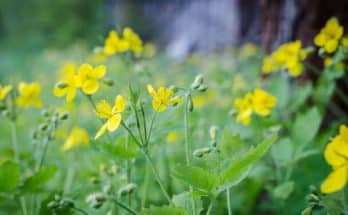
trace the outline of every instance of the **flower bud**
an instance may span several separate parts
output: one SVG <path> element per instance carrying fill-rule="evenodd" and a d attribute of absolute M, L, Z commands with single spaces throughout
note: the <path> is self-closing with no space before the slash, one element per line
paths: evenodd
<path fill-rule="evenodd" d="M 214 140 L 215 140 L 217 135 L 218 129 L 218 127 L 214 125 L 212 125 L 209 130 L 210 138 Z"/>
<path fill-rule="evenodd" d="M 201 158 L 202 157 L 207 154 L 209 154 L 212 150 L 212 148 L 210 147 L 206 147 L 204 148 L 196 149 L 193 153 L 194 156 L 197 157 Z"/>
<path fill-rule="evenodd" d="M 205 92 L 208 88 L 208 86 L 204 84 L 203 84 L 198 87 L 198 91 L 203 92 Z"/>
<path fill-rule="evenodd" d="M 67 120 L 69 117 L 69 112 L 65 112 L 67 111 L 63 112 L 64 113 L 60 114 L 59 119 L 62 120 Z"/>
<path fill-rule="evenodd" d="M 48 127 L 48 124 L 44 123 L 40 125 L 39 126 L 38 130 L 41 131 L 46 131 Z"/>
<path fill-rule="evenodd" d="M 55 209 L 59 207 L 59 202 L 55 201 L 52 201 L 47 204 L 47 208 L 51 210 Z"/>
<path fill-rule="evenodd" d="M 130 183 L 122 187 L 118 190 L 118 194 L 119 196 L 123 196 L 129 194 L 131 194 L 136 188 L 137 187 L 136 184 L 132 183 Z"/>
<path fill-rule="evenodd" d="M 103 79 L 102 81 L 105 85 L 110 86 L 110 87 L 114 85 L 114 81 L 110 79 Z"/>
<path fill-rule="evenodd" d="M 202 74 L 200 74 L 196 76 L 193 83 L 191 84 L 191 88 L 193 89 L 197 89 L 202 84 L 204 80 L 204 78 Z"/>
<path fill-rule="evenodd" d="M 67 85 L 69 84 L 62 82 L 60 82 L 56 84 L 56 88 L 57 87 L 60 89 L 64 89 L 69 86 Z"/>
<path fill-rule="evenodd" d="M 193 102 L 191 97 L 190 97 L 187 104 L 189 112 L 193 112 L 194 108 Z"/>
<path fill-rule="evenodd" d="M 86 201 L 90 206 L 91 207 L 97 209 L 101 207 L 106 200 L 106 197 L 104 193 L 100 192 L 96 192 L 91 194 L 86 197 Z"/>

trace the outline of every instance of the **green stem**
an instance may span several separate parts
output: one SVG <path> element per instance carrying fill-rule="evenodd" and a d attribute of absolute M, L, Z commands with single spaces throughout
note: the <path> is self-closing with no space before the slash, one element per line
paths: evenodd
<path fill-rule="evenodd" d="M 122 119 L 121 124 L 127 131 L 131 137 L 135 142 L 138 146 L 138 147 L 143 148 L 142 144 L 141 144 L 132 131 L 125 123 Z"/>
<path fill-rule="evenodd" d="M 148 138 L 146 140 L 146 146 L 147 146 L 150 140 L 152 132 L 154 122 L 156 117 L 156 113 L 158 112 L 154 111 L 152 115 L 151 122 L 150 121 L 150 126 L 148 134 Z"/>
<path fill-rule="evenodd" d="M 191 98 L 190 92 L 189 92 L 185 95 L 185 99 L 184 123 L 185 147 L 185 151 L 186 165 L 190 165 L 190 154 L 191 152 L 189 142 L 189 103 Z M 194 200 L 194 197 L 191 197 L 191 202 L 193 213 L 193 215 L 197 214 L 196 213 L 196 208 Z M 194 191 L 193 190 L 192 186 L 189 186 L 190 192 Z"/>
<path fill-rule="evenodd" d="M 171 199 L 165 188 L 163 183 L 157 171 L 153 161 L 147 150 L 143 148 L 143 150 L 142 151 L 151 167 L 153 171 L 153 173 L 157 181 L 160 186 L 162 192 L 166 198 L 168 202 L 172 205 L 174 205 L 174 204 Z"/>
<path fill-rule="evenodd" d="M 141 203 L 141 208 L 145 208 L 147 200 L 147 195 L 149 184 L 149 179 L 150 175 L 149 173 L 150 169 L 149 171 L 150 165 L 149 167 L 148 161 L 146 164 L 145 171 L 144 188 L 144 190 Z"/>
<path fill-rule="evenodd" d="M 213 205 L 215 201 L 214 197 L 213 199 L 211 199 L 210 203 L 207 210 L 206 215 L 210 215 Z"/>
<path fill-rule="evenodd" d="M 72 207 L 72 209 L 73 209 L 84 215 L 88 215 L 88 213 L 82 209 L 77 207 Z"/>
<path fill-rule="evenodd" d="M 131 181 L 131 167 L 129 159 L 127 159 L 126 162 L 127 178 L 127 183 L 130 183 Z M 126 137 L 126 143 L 125 145 L 126 151 L 129 147 L 129 133 Z M 128 195 L 128 205 L 132 206 L 131 205 L 131 195 Z"/>
<path fill-rule="evenodd" d="M 14 154 L 14 159 L 17 163 L 18 162 L 20 161 L 19 156 L 18 146 L 17 139 L 17 131 L 16 120 L 14 119 L 15 120 L 11 120 L 11 128 L 12 142 Z"/>
<path fill-rule="evenodd" d="M 228 215 L 232 215 L 232 212 L 230 200 L 230 188 L 229 188 L 227 189 L 226 190 L 226 202 L 228 210 Z"/>
<path fill-rule="evenodd" d="M 130 213 L 130 214 L 137 215 L 138 213 L 126 205 L 116 199 L 112 198 L 110 199 L 117 205 L 125 210 Z"/>

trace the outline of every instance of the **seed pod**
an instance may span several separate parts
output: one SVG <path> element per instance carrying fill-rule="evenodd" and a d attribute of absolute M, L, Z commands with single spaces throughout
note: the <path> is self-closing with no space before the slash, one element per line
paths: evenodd
<path fill-rule="evenodd" d="M 210 147 L 206 147 L 204 148 L 196 149 L 193 153 L 194 156 L 200 158 L 207 154 L 209 154 L 212 150 L 212 148 Z"/>
<path fill-rule="evenodd" d="M 205 92 L 208 88 L 208 86 L 204 84 L 202 84 L 198 87 L 198 91 L 203 92 Z"/>
<path fill-rule="evenodd" d="M 119 196 L 123 196 L 129 194 L 130 194 L 136 189 L 137 185 L 133 183 L 130 183 L 122 187 L 118 190 L 118 194 Z"/>
<path fill-rule="evenodd" d="M 59 202 L 55 201 L 52 201 L 47 204 L 47 208 L 51 210 L 55 209 L 59 207 Z"/>

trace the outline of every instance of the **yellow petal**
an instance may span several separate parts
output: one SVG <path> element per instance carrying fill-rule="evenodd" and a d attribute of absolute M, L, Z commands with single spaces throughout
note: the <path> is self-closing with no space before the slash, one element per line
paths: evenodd
<path fill-rule="evenodd" d="M 103 65 L 99 65 L 101 66 L 98 66 L 92 71 L 90 75 L 92 78 L 99 79 L 103 77 L 104 77 L 104 76 L 106 72 L 106 67 Z"/>
<path fill-rule="evenodd" d="M 181 102 L 183 98 L 178 96 L 175 97 L 170 99 L 168 103 L 171 105 L 176 105 L 180 102 Z"/>
<path fill-rule="evenodd" d="M 88 80 L 83 83 L 82 87 L 82 91 L 86 94 L 93 94 L 99 89 L 99 85 L 98 81 L 94 80 L 90 79 L 92 80 Z"/>
<path fill-rule="evenodd" d="M 342 189 L 345 185 L 347 181 L 347 172 L 348 170 L 346 166 L 343 166 L 343 167 L 333 170 L 321 185 L 321 192 L 326 193 L 331 193 L 336 192 Z"/>
<path fill-rule="evenodd" d="M 125 99 L 120 95 L 118 95 L 115 100 L 115 104 L 114 108 L 116 113 L 120 113 L 124 111 L 126 103 Z"/>
<path fill-rule="evenodd" d="M 57 97 L 61 97 L 65 95 L 67 91 L 67 88 L 60 88 L 56 86 L 55 86 L 53 90 L 53 94 Z"/>
<path fill-rule="evenodd" d="M 325 44 L 325 48 L 326 52 L 331 53 L 332 53 L 336 50 L 338 45 L 338 41 L 336 40 L 330 40 Z"/>
<path fill-rule="evenodd" d="M 95 139 L 97 139 L 104 134 L 107 130 L 107 123 L 103 124 L 103 125 L 98 131 L 95 137 Z"/>
<path fill-rule="evenodd" d="M 107 122 L 107 127 L 108 131 L 112 132 L 116 130 L 119 126 L 122 118 L 121 115 L 122 114 L 116 114 L 114 115 L 110 118 L 109 119 Z"/>
<path fill-rule="evenodd" d="M 76 94 L 76 88 L 72 87 L 68 87 L 67 91 L 66 100 L 68 102 L 70 102 L 75 98 Z"/>
<path fill-rule="evenodd" d="M 164 104 L 163 104 L 162 100 L 154 98 L 152 101 L 152 105 L 154 110 L 158 112 L 162 112 L 166 110 L 167 106 Z"/>
<path fill-rule="evenodd" d="M 147 87 L 147 89 L 149 93 L 152 97 L 156 97 L 157 94 L 156 93 L 152 85 L 148 84 Z"/>
<path fill-rule="evenodd" d="M 96 113 L 99 118 L 106 119 L 111 117 L 112 115 L 112 109 L 109 103 L 108 103 L 104 100 L 100 101 L 102 102 L 97 103 L 96 108 Z"/>

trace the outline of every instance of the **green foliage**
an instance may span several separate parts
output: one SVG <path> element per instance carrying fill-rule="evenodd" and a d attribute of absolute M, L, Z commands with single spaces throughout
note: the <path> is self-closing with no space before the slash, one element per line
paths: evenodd
<path fill-rule="evenodd" d="M 0 192 L 10 192 L 14 191 L 18 184 L 20 180 L 20 168 L 18 164 L 14 162 L 10 161 L 5 161 L 7 162 L 2 163 L 0 167 L 0 182 L 1 180 L 0 187 Z"/>
<path fill-rule="evenodd" d="M 36 173 L 30 177 L 25 180 L 22 186 L 20 186 L 21 195 L 22 194 L 34 193 L 42 190 L 44 184 L 45 184 L 50 181 L 55 174 L 57 170 L 58 169 L 54 166 L 46 166 L 48 167 L 44 167 L 41 169 Z"/>
<path fill-rule="evenodd" d="M 152 206 L 150 208 L 146 209 L 143 210 L 141 214 L 144 215 L 165 215 L 163 214 L 170 215 L 188 215 L 187 211 L 184 208 L 180 207 L 164 206 L 160 207 Z"/>
<path fill-rule="evenodd" d="M 184 208 L 190 214 L 194 214 L 194 212 L 195 210 L 196 214 L 200 214 L 203 210 L 203 204 L 201 198 L 192 194 L 188 192 L 186 192 L 176 195 L 173 196 L 173 201 L 175 205 L 175 206 Z M 194 210 L 193 208 L 192 202 L 194 202 Z M 193 197 L 193 201 L 192 199 Z"/>

